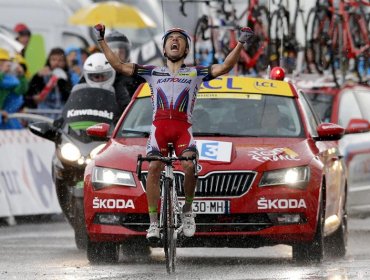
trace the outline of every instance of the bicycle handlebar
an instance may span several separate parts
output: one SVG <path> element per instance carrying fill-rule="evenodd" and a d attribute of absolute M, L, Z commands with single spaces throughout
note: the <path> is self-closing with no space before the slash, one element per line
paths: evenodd
<path fill-rule="evenodd" d="M 181 157 L 165 157 L 161 156 L 157 157 L 154 156 L 150 157 L 144 157 L 140 154 L 138 155 L 136 172 L 139 179 L 140 181 L 141 179 L 141 172 L 142 162 L 145 161 L 149 162 L 154 161 L 160 161 L 168 165 L 172 164 L 172 162 L 179 161 L 192 161 L 194 165 L 194 176 L 197 176 L 197 159 L 195 153 L 193 156 L 189 157 L 179 156 Z"/>

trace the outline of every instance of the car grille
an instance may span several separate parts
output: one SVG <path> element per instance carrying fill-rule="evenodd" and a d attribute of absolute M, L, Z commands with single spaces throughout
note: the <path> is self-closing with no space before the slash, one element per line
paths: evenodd
<path fill-rule="evenodd" d="M 266 213 L 254 213 L 252 214 L 222 214 L 220 215 L 200 214 L 196 216 L 196 220 L 197 232 L 244 232 L 259 231 L 273 226 L 273 222 L 271 221 Z M 120 218 L 119 224 L 131 230 L 141 232 L 145 232 L 149 225 L 149 214 L 122 214 Z M 98 224 L 98 219 L 96 218 L 94 222 Z"/>
<path fill-rule="evenodd" d="M 232 172 L 214 172 L 210 173 L 205 176 L 199 176 L 198 178 L 196 190 L 195 197 L 225 197 L 223 196 L 233 197 L 240 196 L 244 194 L 248 191 L 252 184 L 256 175 L 256 172 L 246 171 L 236 171 Z M 184 174 L 180 172 L 174 172 L 176 188 L 178 191 L 178 196 L 184 196 L 184 187 L 183 183 L 184 179 Z M 142 184 L 145 190 L 146 188 L 147 172 L 142 172 Z"/>

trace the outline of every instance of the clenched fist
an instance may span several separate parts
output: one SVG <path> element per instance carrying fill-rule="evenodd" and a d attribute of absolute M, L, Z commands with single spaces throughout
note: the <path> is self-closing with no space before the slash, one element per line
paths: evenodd
<path fill-rule="evenodd" d="M 247 44 L 252 42 L 253 36 L 254 38 L 254 33 L 252 29 L 248 27 L 242 27 L 240 30 L 240 34 L 239 39 L 238 41 L 243 44 L 247 43 Z"/>
<path fill-rule="evenodd" d="M 105 26 L 102 24 L 96 24 L 94 27 L 94 33 L 96 37 L 97 41 L 99 41 L 104 40 L 105 30 Z"/>

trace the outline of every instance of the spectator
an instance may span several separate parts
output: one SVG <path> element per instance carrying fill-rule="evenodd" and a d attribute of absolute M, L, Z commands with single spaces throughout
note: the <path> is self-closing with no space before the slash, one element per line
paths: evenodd
<path fill-rule="evenodd" d="M 28 82 L 25 76 L 25 67 L 21 66 L 22 60 L 15 60 L 12 64 L 9 53 L 4 49 L 0 49 L 0 105 L 1 115 L 2 121 L 0 121 L 0 129 L 23 128 L 19 121 L 14 119 L 10 120 L 7 120 L 8 114 L 17 112 L 23 104 L 23 96 L 27 90 Z"/>
<path fill-rule="evenodd" d="M 41 109 L 46 111 L 49 110 L 58 110 L 62 109 L 70 93 L 72 86 L 70 79 L 66 57 L 63 49 L 59 48 L 53 48 L 50 52 L 47 59 L 46 65 L 37 73 L 31 79 L 25 101 L 25 107 Z M 58 117 L 58 114 L 53 113 L 49 114 L 45 112 L 49 117 L 54 118 Z"/>
<path fill-rule="evenodd" d="M 79 81 L 81 77 L 82 73 L 82 69 L 83 63 L 81 57 L 81 49 L 73 46 L 72 46 L 70 47 L 69 47 L 65 50 L 69 71 L 70 76 L 72 85 L 76 85 Z"/>
<path fill-rule="evenodd" d="M 26 25 L 22 23 L 18 23 L 14 28 L 14 32 L 17 34 L 15 39 L 23 45 L 23 49 L 21 50 L 19 54 L 25 59 L 25 53 L 28 45 L 30 41 L 31 37 L 32 34 L 30 30 Z M 30 67 L 27 67 L 27 63 L 25 62 L 26 69 L 25 72 L 27 79 L 29 79 L 31 78 L 31 74 L 28 69 Z"/>
<path fill-rule="evenodd" d="M 23 23 L 18 23 L 14 28 L 14 32 L 18 33 L 17 34 L 16 40 L 20 42 L 24 47 L 22 51 L 21 50 L 21 55 L 24 56 L 25 52 L 30 40 L 32 34 L 29 28 Z"/>

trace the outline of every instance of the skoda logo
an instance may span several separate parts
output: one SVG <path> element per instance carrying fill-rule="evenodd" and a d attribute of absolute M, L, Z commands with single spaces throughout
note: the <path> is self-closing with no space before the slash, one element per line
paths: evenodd
<path fill-rule="evenodd" d="M 202 166 L 199 164 L 197 164 L 197 170 L 198 174 L 202 169 Z"/>

